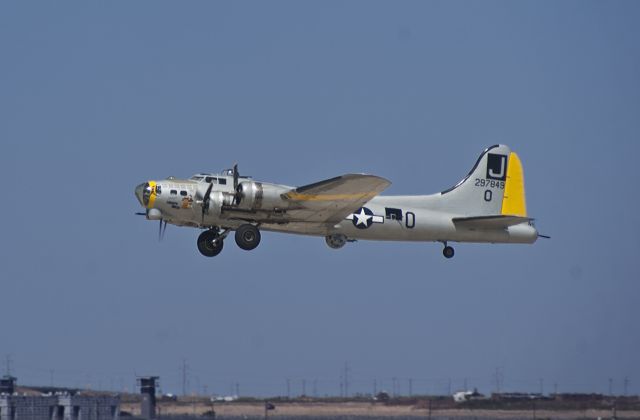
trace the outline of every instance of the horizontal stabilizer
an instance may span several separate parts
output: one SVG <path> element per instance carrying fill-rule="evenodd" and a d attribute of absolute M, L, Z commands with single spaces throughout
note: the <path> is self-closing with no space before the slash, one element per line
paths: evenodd
<path fill-rule="evenodd" d="M 461 227 L 471 229 L 505 229 L 511 226 L 529 222 L 533 219 L 527 217 L 515 216 L 491 215 L 489 216 L 463 217 L 456 217 L 452 219 L 455 225 Z"/>

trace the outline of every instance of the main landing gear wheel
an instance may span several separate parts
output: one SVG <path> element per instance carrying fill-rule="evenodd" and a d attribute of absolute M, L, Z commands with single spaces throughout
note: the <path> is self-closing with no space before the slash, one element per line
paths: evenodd
<path fill-rule="evenodd" d="M 259 245 L 261 238 L 260 232 L 256 226 L 249 224 L 244 224 L 237 229 L 235 233 L 235 240 L 237 244 L 241 249 L 249 251 L 255 249 Z"/>
<path fill-rule="evenodd" d="M 455 253 L 454 248 L 450 246 L 445 245 L 444 249 L 443 250 L 443 254 L 445 258 L 449 259 L 453 257 Z"/>
<path fill-rule="evenodd" d="M 333 249 L 337 249 L 341 248 L 345 245 L 347 241 L 347 237 L 345 235 L 341 234 L 332 234 L 334 235 L 329 235 L 325 237 L 326 244 L 331 248 Z"/>
<path fill-rule="evenodd" d="M 214 230 L 209 230 L 201 233 L 198 238 L 197 243 L 197 247 L 201 254 L 207 257 L 213 257 L 218 255 L 223 249 L 224 241 L 220 236 L 218 232 Z"/>

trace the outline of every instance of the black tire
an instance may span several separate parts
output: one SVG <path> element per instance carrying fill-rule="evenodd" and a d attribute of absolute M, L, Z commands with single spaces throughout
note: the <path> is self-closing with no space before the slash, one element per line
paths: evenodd
<path fill-rule="evenodd" d="M 455 254 L 454 248 L 450 246 L 446 246 L 443 250 L 443 254 L 445 258 L 449 259 L 453 257 Z"/>
<path fill-rule="evenodd" d="M 197 245 L 199 252 L 203 255 L 207 257 L 213 257 L 218 255 L 222 250 L 225 242 L 221 239 L 214 241 L 219 236 L 217 232 L 209 230 L 204 232 L 200 234 L 197 241 Z"/>
<path fill-rule="evenodd" d="M 260 232 L 257 227 L 249 224 L 244 224 L 237 229 L 235 233 L 235 240 L 237 244 L 241 249 L 249 251 L 255 249 L 259 245 L 261 238 Z"/>

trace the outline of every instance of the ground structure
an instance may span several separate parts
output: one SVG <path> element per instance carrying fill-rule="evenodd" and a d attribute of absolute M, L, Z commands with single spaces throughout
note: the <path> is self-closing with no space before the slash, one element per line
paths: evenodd
<path fill-rule="evenodd" d="M 555 409 L 545 408 L 520 408 L 514 407 L 507 409 L 473 407 L 432 407 L 430 410 L 425 402 L 413 405 L 394 405 L 378 403 L 364 402 L 281 402 L 274 403 L 276 409 L 266 412 L 268 418 L 276 419 L 285 418 L 332 418 L 347 419 L 367 418 L 448 419 L 560 419 L 564 420 L 581 419 L 611 419 L 614 415 L 619 419 L 640 419 L 640 409 L 630 409 L 620 410 L 612 408 L 560 408 Z M 214 411 L 217 419 L 234 418 L 265 418 L 265 402 L 242 402 L 218 403 L 193 399 L 189 401 L 159 402 L 157 409 L 159 417 L 185 415 L 203 417 L 212 417 Z M 122 403 L 121 409 L 133 415 L 140 415 L 140 405 L 134 401 Z"/>

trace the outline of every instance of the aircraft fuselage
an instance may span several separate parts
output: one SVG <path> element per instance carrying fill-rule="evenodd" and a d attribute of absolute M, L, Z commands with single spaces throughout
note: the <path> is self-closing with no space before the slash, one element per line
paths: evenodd
<path fill-rule="evenodd" d="M 348 174 L 296 188 L 284 185 L 255 181 L 251 178 L 238 176 L 237 166 L 220 174 L 198 174 L 188 179 L 169 178 L 138 185 L 135 192 L 148 220 L 160 220 L 160 233 L 164 223 L 205 229 L 198 239 L 198 248 L 206 257 L 219 254 L 228 232 L 235 231 L 236 242 L 244 250 L 254 249 L 260 241 L 260 230 L 325 237 L 328 247 L 339 248 L 351 241 L 362 240 L 401 241 L 438 241 L 445 244 L 444 254 L 448 259 L 454 255 L 448 242 L 503 243 L 534 243 L 539 236 L 532 219 L 527 216 L 522 165 L 517 155 L 504 145 L 496 145 L 484 150 L 467 176 L 453 187 L 439 193 L 428 195 L 382 196 L 378 195 L 391 183 L 386 179 L 372 175 Z"/>

